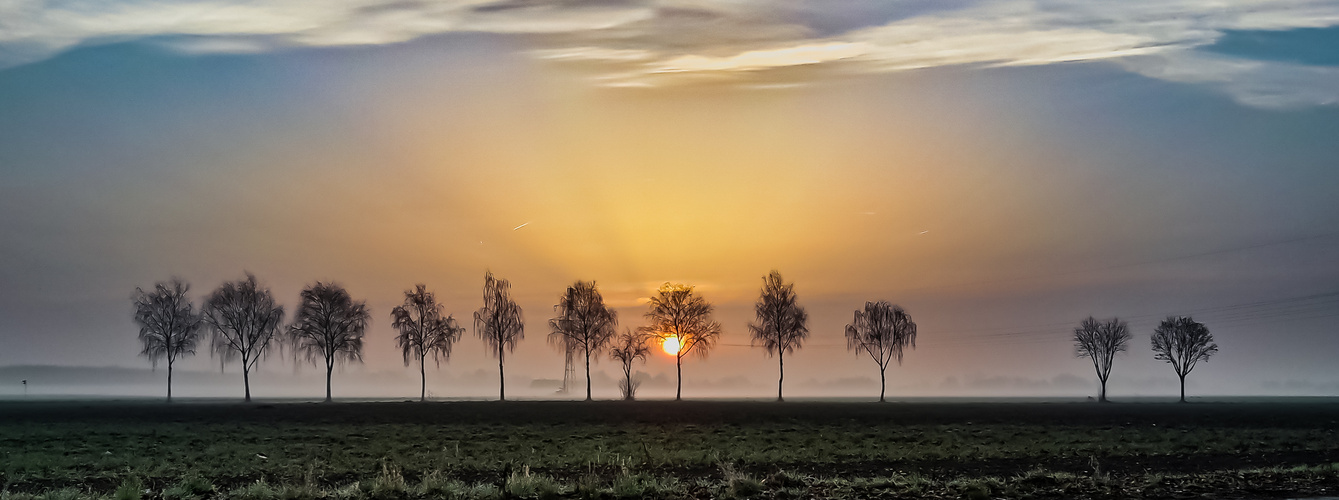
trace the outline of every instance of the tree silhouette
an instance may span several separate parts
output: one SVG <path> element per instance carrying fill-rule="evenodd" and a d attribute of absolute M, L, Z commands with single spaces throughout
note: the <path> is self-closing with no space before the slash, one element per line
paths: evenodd
<path fill-rule="evenodd" d="M 611 358 L 620 362 L 624 377 L 620 382 L 620 387 L 624 400 L 632 401 L 635 397 L 635 393 L 639 383 L 633 380 L 632 368 L 637 359 L 645 361 L 650 351 L 646 335 L 625 330 L 625 332 L 614 339 L 609 351 Z"/>
<path fill-rule="evenodd" d="M 431 356 L 439 367 L 441 361 L 449 359 L 454 344 L 463 334 L 464 328 L 458 326 L 456 320 L 450 315 L 443 317 L 443 306 L 437 302 L 433 293 L 426 291 L 426 286 L 418 283 L 413 290 L 404 291 L 404 303 L 392 309 L 392 325 L 398 332 L 396 339 L 397 345 L 402 351 L 405 367 L 416 359 L 420 367 L 421 385 L 420 401 L 426 401 L 426 359 Z"/>
<path fill-rule="evenodd" d="M 1206 361 L 1218 351 L 1218 347 L 1207 327 L 1189 317 L 1167 317 L 1155 330 L 1151 338 L 1152 347 L 1156 359 L 1166 361 L 1172 365 L 1180 380 L 1180 402 L 1185 404 L 1185 378 L 1199 361 Z"/>
<path fill-rule="evenodd" d="M 318 282 L 303 289 L 300 294 L 300 302 L 288 331 L 289 341 L 294 348 L 295 356 L 303 356 L 309 362 L 324 366 L 326 370 L 326 402 L 332 401 L 331 379 L 334 367 L 339 363 L 350 362 L 361 362 L 364 336 L 370 320 L 370 314 L 364 301 L 353 301 L 347 290 L 337 284 Z"/>
<path fill-rule="evenodd" d="M 900 366 L 902 362 L 905 348 L 910 347 L 914 349 L 917 331 L 916 325 L 908 313 L 899 306 L 883 301 L 865 303 L 864 310 L 855 310 L 852 324 L 847 325 L 845 329 L 848 350 L 867 353 L 879 365 L 881 382 L 880 402 L 885 402 L 886 378 L 886 367 L 895 359 Z"/>
<path fill-rule="evenodd" d="M 779 364 L 778 395 L 777 401 L 784 401 L 782 391 L 784 376 L 784 355 L 799 348 L 808 335 L 807 321 L 808 317 L 804 308 L 798 305 L 792 282 L 788 284 L 784 283 L 779 271 L 773 270 L 763 279 L 764 283 L 759 300 L 755 305 L 756 323 L 749 323 L 748 327 L 752 335 L 753 343 L 763 345 L 769 356 L 775 354 Z"/>
<path fill-rule="evenodd" d="M 677 379 L 676 392 L 676 401 L 681 400 L 682 377 L 681 369 L 683 358 L 692 353 L 704 359 L 721 334 L 721 325 L 711 318 L 712 306 L 700 296 L 694 294 L 692 286 L 681 284 L 672 284 L 667 282 L 659 288 L 657 294 L 650 299 L 649 311 L 644 314 L 651 324 L 638 329 L 644 334 L 657 336 L 663 339 L 675 338 L 679 348 L 675 354 Z"/>
<path fill-rule="evenodd" d="M 500 400 L 505 400 L 504 358 L 506 352 L 514 352 L 516 346 L 524 337 L 522 310 L 510 296 L 510 283 L 506 280 L 496 279 L 491 272 L 487 272 L 485 277 L 484 306 L 473 314 L 476 333 L 488 345 L 490 352 L 496 356 L 499 362 L 500 386 Z"/>
<path fill-rule="evenodd" d="M 147 292 L 137 287 L 132 300 L 135 308 L 133 319 L 140 327 L 138 338 L 144 346 L 140 354 L 148 358 L 155 369 L 160 359 L 167 362 L 167 403 L 172 401 L 172 371 L 175 360 L 180 357 L 194 355 L 202 324 L 202 320 L 194 305 L 186 296 L 190 286 L 175 277 L 169 283 L 157 282 L 152 292 Z"/>
<path fill-rule="evenodd" d="M 554 308 L 559 315 L 549 321 L 551 330 L 549 341 L 567 352 L 582 353 L 585 358 L 586 380 L 586 400 L 591 401 L 590 361 L 593 354 L 598 355 L 613 338 L 617 321 L 616 312 L 605 305 L 603 299 L 594 282 L 579 281 L 569 287 Z"/>
<path fill-rule="evenodd" d="M 1101 385 L 1099 402 L 1108 402 L 1106 395 L 1106 387 L 1115 355 L 1126 350 L 1128 341 L 1133 338 L 1126 323 L 1116 318 L 1100 321 L 1090 316 L 1081 323 L 1074 331 L 1074 339 L 1077 356 L 1091 358 Z"/>
<path fill-rule="evenodd" d="M 209 296 L 203 308 L 203 322 L 210 328 L 212 335 L 212 350 L 224 363 L 236 359 L 240 359 L 243 371 L 245 392 L 245 401 L 250 402 L 249 371 L 262 359 L 268 355 L 270 343 L 279 331 L 284 311 L 282 306 L 277 305 L 270 291 L 259 286 L 254 275 L 247 273 L 244 280 L 224 283 Z"/>

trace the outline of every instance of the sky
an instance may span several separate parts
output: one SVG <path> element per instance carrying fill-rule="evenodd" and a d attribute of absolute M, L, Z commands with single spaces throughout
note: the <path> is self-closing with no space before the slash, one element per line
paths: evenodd
<path fill-rule="evenodd" d="M 707 358 L 684 362 L 684 397 L 774 395 L 777 361 L 750 344 L 747 328 L 764 274 L 779 269 L 809 312 L 811 337 L 785 364 L 788 396 L 875 396 L 878 367 L 847 349 L 842 330 L 866 300 L 901 304 L 919 325 L 916 349 L 888 371 L 890 396 L 1088 396 L 1098 392 L 1092 365 L 1074 355 L 1071 332 L 1087 316 L 1125 318 L 1136 336 L 1111 373 L 1110 396 L 1175 396 L 1172 367 L 1153 359 L 1148 334 L 1168 314 L 1190 315 L 1209 326 L 1222 350 L 1187 379 L 1190 395 L 1339 395 L 1339 331 L 1339 3 L 1331 1 L 994 1 L 798 0 L 116 1 L 0 1 L 0 377 L 0 394 L 21 394 L 20 377 L 46 393 L 158 394 L 161 370 L 118 384 L 85 369 L 84 382 L 52 375 L 49 366 L 145 370 L 129 308 L 132 291 L 175 276 L 190 282 L 196 301 L 224 282 L 253 273 L 291 310 L 303 285 L 336 280 L 373 309 L 364 362 L 336 373 L 335 396 L 411 397 L 419 384 L 394 344 L 389 312 L 417 282 L 426 284 L 458 319 L 481 307 L 484 271 L 509 279 L 526 319 L 526 337 L 508 363 L 508 386 L 524 397 L 550 397 L 564 359 L 545 339 L 558 295 L 575 280 L 595 280 L 625 327 L 642 326 L 646 299 L 664 281 L 690 284 L 715 306 L 725 334 Z M 447 364 L 429 368 L 429 391 L 440 397 L 488 397 L 497 381 L 496 364 L 470 329 Z M 276 351 L 252 379 L 258 396 L 322 395 L 318 371 Z M 174 395 L 240 395 L 240 374 L 202 352 L 177 366 L 191 374 L 174 388 Z M 660 353 L 641 367 L 646 397 L 673 396 L 674 359 Z M 617 364 L 607 360 L 594 365 L 596 397 L 616 397 Z"/>

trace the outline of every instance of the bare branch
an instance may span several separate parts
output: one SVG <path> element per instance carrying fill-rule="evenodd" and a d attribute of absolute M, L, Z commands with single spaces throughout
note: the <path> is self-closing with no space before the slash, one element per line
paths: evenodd
<path fill-rule="evenodd" d="M 426 386 L 425 363 L 428 358 L 432 358 L 439 367 L 441 362 L 450 358 L 454 343 L 459 340 L 464 331 L 450 315 L 443 317 L 444 307 L 436 301 L 434 294 L 427 291 L 425 285 L 417 284 L 414 290 L 404 291 L 405 298 L 403 304 L 394 308 L 391 313 L 393 326 L 398 332 L 396 339 L 397 345 L 402 351 L 405 367 L 415 361 L 419 363 L 422 380 L 421 389 L 421 399 L 426 399 Z"/>
<path fill-rule="evenodd" d="M 1075 328 L 1073 337 L 1077 356 L 1091 358 L 1101 385 L 1100 401 L 1106 402 L 1106 384 L 1112 368 L 1116 354 L 1126 351 L 1128 343 L 1132 336 L 1129 331 L 1127 323 L 1116 318 L 1100 321 L 1090 316 L 1082 322 L 1079 327 Z"/>
<path fill-rule="evenodd" d="M 848 349 L 858 352 L 865 351 L 879 365 L 881 378 L 881 389 L 880 400 L 884 401 L 884 374 L 888 365 L 895 359 L 899 365 L 902 363 L 905 349 L 909 347 L 914 349 L 917 332 L 917 326 L 905 310 L 886 301 L 866 302 L 863 310 L 855 310 L 852 323 L 847 325 L 845 331 Z"/>
<path fill-rule="evenodd" d="M 133 320 L 140 325 L 138 337 L 144 347 L 140 354 L 148 358 L 155 370 L 160 360 L 165 360 L 169 371 L 168 384 L 168 400 L 171 401 L 171 370 L 176 359 L 183 356 L 194 355 L 203 322 L 201 315 L 195 311 L 195 306 L 186 296 L 190 286 L 174 277 L 169 283 L 158 282 L 150 293 L 137 287 L 132 300 L 135 308 Z"/>
<path fill-rule="evenodd" d="M 616 312 L 605 305 L 602 296 L 594 282 L 579 281 L 569 287 L 554 308 L 558 316 L 549 321 L 550 329 L 549 342 L 561 348 L 565 353 L 582 354 L 589 360 L 592 356 L 598 356 L 614 337 L 617 320 Z M 589 362 L 586 367 L 587 387 L 587 400 L 592 399 L 589 380 Z"/>
<path fill-rule="evenodd" d="M 361 362 L 364 336 L 370 320 L 370 314 L 365 302 L 353 300 L 347 290 L 337 284 L 317 282 L 300 292 L 300 304 L 287 331 L 287 340 L 294 350 L 295 358 L 300 357 L 325 368 L 327 373 L 327 400 L 331 400 L 330 373 L 337 364 L 348 362 Z"/>
<path fill-rule="evenodd" d="M 639 329 L 643 334 L 656 336 L 662 338 L 674 337 L 680 346 L 676 356 L 676 367 L 679 371 L 679 388 L 676 394 L 676 400 L 681 398 L 681 367 L 683 358 L 691 354 L 704 359 L 718 340 L 722 331 L 721 325 L 711 318 L 713 308 L 703 297 L 695 294 L 692 286 L 667 282 L 658 289 L 657 294 L 651 297 L 648 312 L 644 313 L 650 324 Z"/>
<path fill-rule="evenodd" d="M 284 311 L 282 306 L 277 305 L 269 290 L 260 287 L 254 275 L 247 273 L 244 280 L 224 283 L 209 296 L 203 309 L 203 323 L 210 328 L 212 335 L 212 353 L 225 362 L 240 358 L 242 362 L 247 401 L 250 401 L 249 380 L 249 370 L 269 354 L 271 342 L 279 331 Z"/>
<path fill-rule="evenodd" d="M 505 382 L 502 371 L 505 353 L 514 352 L 517 345 L 524 337 L 524 328 L 522 311 L 518 304 L 510 297 L 510 281 L 495 278 L 491 272 L 486 272 L 484 291 L 484 306 L 474 313 L 475 334 L 488 345 L 490 352 L 499 360 L 500 382 L 500 399 L 505 399 Z"/>
<path fill-rule="evenodd" d="M 1181 401 L 1185 402 L 1184 389 L 1184 379 L 1194 368 L 1199 361 L 1207 361 L 1219 349 L 1207 327 L 1189 317 L 1167 317 L 1155 330 L 1151 338 L 1152 349 L 1155 353 L 1155 359 L 1167 361 L 1181 380 Z"/>

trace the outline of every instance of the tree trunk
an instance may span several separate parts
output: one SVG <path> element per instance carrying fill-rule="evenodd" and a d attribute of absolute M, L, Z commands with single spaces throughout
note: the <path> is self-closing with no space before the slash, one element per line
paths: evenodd
<path fill-rule="evenodd" d="M 1099 397 L 1099 403 L 1105 403 L 1109 402 L 1106 396 L 1106 382 L 1105 378 L 1100 380 L 1101 386 Z"/>
<path fill-rule="evenodd" d="M 424 324 L 423 310 L 420 309 L 418 315 L 418 333 L 419 337 L 418 348 L 420 359 L 421 389 L 420 402 L 426 402 L 426 372 L 425 368 L 426 354 L 423 336 Z"/>
<path fill-rule="evenodd" d="M 886 402 L 885 398 L 886 380 L 886 368 L 881 368 L 881 386 L 880 397 L 879 402 Z"/>
<path fill-rule="evenodd" d="M 503 367 L 504 361 L 504 352 L 503 348 L 499 345 L 499 362 L 500 384 L 500 401 L 505 401 L 505 375 Z"/>
<path fill-rule="evenodd" d="M 780 402 L 784 401 L 782 393 L 782 389 L 784 378 L 784 350 L 778 351 L 779 370 L 778 393 L 778 397 L 777 401 Z"/>
<path fill-rule="evenodd" d="M 244 360 L 244 368 L 243 373 L 244 377 L 245 397 L 244 402 L 251 402 L 251 394 L 249 388 L 249 367 L 246 366 L 246 362 Z"/>
<path fill-rule="evenodd" d="M 633 400 L 632 385 L 632 377 L 631 364 L 624 366 L 625 377 L 624 400 L 629 401 Z"/>
<path fill-rule="evenodd" d="M 676 401 L 681 401 L 682 374 L 681 373 L 682 355 L 676 355 L 676 373 L 677 377 L 676 396 Z"/>
<path fill-rule="evenodd" d="M 586 386 L 587 392 L 586 397 L 586 401 L 592 401 L 592 396 L 590 372 L 590 356 L 589 349 L 587 349 L 585 354 L 586 372 Z"/>
<path fill-rule="evenodd" d="M 333 367 L 333 363 L 327 361 L 326 393 L 325 402 L 332 402 L 332 395 L 331 384 Z"/>
<path fill-rule="evenodd" d="M 421 395 L 420 400 L 421 402 L 426 401 L 426 382 L 425 359 L 421 354 L 420 359 L 421 389 Z"/>
<path fill-rule="evenodd" d="M 170 403 L 172 402 L 172 389 L 171 391 L 172 383 L 172 364 L 169 360 L 168 366 L 167 387 L 167 402 Z"/>
<path fill-rule="evenodd" d="M 1185 394 L 1185 376 L 1183 373 L 1180 377 L 1180 403 L 1186 403 Z"/>

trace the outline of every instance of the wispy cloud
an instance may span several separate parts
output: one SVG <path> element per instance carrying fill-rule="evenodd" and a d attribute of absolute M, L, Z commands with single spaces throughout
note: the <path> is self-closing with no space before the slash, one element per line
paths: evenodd
<path fill-rule="evenodd" d="M 1339 3 L 1328 0 L 1251 0 L 1228 3 L 1212 0 L 1137 0 L 1097 2 L 1078 0 L 924 2 L 847 0 L 460 0 L 437 2 L 386 0 L 232 2 L 200 1 L 49 2 L 40 0 L 0 0 L 0 66 L 38 60 L 80 44 L 154 36 L 185 52 L 254 52 L 286 47 L 390 44 L 441 33 L 478 32 L 526 35 L 535 56 L 548 60 L 598 65 L 597 85 L 650 88 L 688 79 L 722 80 L 748 86 L 807 83 L 817 72 L 792 72 L 779 82 L 772 73 L 788 68 L 833 68 L 845 73 L 890 72 L 955 65 L 1018 66 L 1106 60 L 1142 75 L 1170 81 L 1207 85 L 1251 106 L 1276 107 L 1336 104 L 1335 68 L 1252 60 L 1198 51 L 1230 30 L 1278 30 L 1339 26 Z"/>

